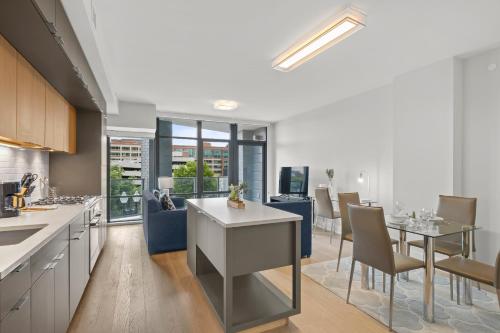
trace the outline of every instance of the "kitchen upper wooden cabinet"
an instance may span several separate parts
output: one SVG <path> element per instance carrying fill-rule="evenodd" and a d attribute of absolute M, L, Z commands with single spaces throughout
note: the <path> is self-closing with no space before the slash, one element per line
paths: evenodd
<path fill-rule="evenodd" d="M 77 119 L 76 110 L 73 106 L 68 103 L 67 105 L 68 109 L 68 144 L 68 148 L 67 152 L 71 154 L 75 154 L 77 149 L 76 146 L 78 145 L 76 144 L 77 138 Z"/>
<path fill-rule="evenodd" d="M 63 96 L 42 77 L 40 73 L 0 35 L 0 141 L 6 141 L 29 147 L 35 145 L 63 152 L 76 153 L 76 109 L 66 101 Z M 40 4 L 49 4 L 50 1 L 42 0 Z"/>
<path fill-rule="evenodd" d="M 51 86 L 48 84 L 46 85 L 45 106 L 45 142 L 44 146 L 59 151 L 68 151 L 69 113 L 67 103 L 61 95 Z"/>
<path fill-rule="evenodd" d="M 0 34 L 0 120 L 0 137 L 11 139 L 16 139 L 16 80 L 17 76 L 16 74 L 17 52 Z"/>
<path fill-rule="evenodd" d="M 18 54 L 17 59 L 17 133 L 16 140 L 41 146 L 45 146 L 45 88 L 46 84 L 43 78 L 31 65 L 28 61 Z"/>

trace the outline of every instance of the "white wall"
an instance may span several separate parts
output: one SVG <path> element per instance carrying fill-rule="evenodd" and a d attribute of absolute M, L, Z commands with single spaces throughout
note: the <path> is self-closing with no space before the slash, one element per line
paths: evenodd
<path fill-rule="evenodd" d="M 464 60 L 464 110 L 463 191 L 466 196 L 478 197 L 477 218 L 476 223 L 482 228 L 477 234 L 477 243 L 478 259 L 493 263 L 497 252 L 500 248 L 500 114 L 500 49 L 499 49 Z M 488 68 L 491 64 L 496 64 L 497 68 L 490 70 Z"/>
<path fill-rule="evenodd" d="M 35 150 L 22 150 L 0 146 L 0 181 L 8 182 L 9 181 L 20 181 L 20 180 L 24 173 L 29 172 L 35 173 L 39 175 L 39 177 L 48 177 L 49 173 L 49 153 Z M 40 184 L 38 180 L 34 184 L 37 186 L 32 195 L 32 200 L 37 200 L 40 196 Z"/>
<path fill-rule="evenodd" d="M 326 168 L 334 168 L 338 191 L 359 191 L 362 197 L 370 197 L 378 200 L 386 207 L 392 207 L 392 183 L 393 109 L 392 105 L 393 95 L 392 86 L 388 85 L 353 97 L 294 117 L 277 123 L 275 127 L 274 143 L 275 155 L 275 180 L 279 175 L 279 169 L 284 166 L 302 166 L 306 165 L 310 167 L 309 194 L 313 194 L 314 188 L 321 183 L 327 183 Z M 360 170 L 365 170 L 370 177 L 370 190 L 368 194 L 367 184 L 361 185 L 357 182 Z M 278 181 L 275 185 L 276 194 Z"/>
<path fill-rule="evenodd" d="M 379 200 L 387 212 L 392 209 L 393 199 L 404 203 L 407 211 L 417 211 L 423 208 L 437 208 L 438 194 L 455 194 L 478 198 L 477 225 L 482 228 L 477 234 L 477 258 L 493 264 L 497 252 L 500 248 L 500 128 L 500 49 L 462 59 L 448 59 L 396 77 L 391 84 L 280 122 L 276 123 L 274 141 L 276 180 L 281 166 L 307 165 L 311 166 L 310 185 L 310 194 L 316 184 L 328 182 L 324 173 L 324 168 L 335 168 L 339 191 L 359 191 L 363 193 L 356 181 L 358 170 L 367 170 L 373 180 L 371 196 Z M 277 193 L 277 181 L 274 186 Z"/>
<path fill-rule="evenodd" d="M 461 117 L 461 109 L 455 98 L 456 86 L 461 84 L 461 76 L 457 70 L 459 66 L 454 59 L 448 59 L 397 77 L 394 83 L 394 199 L 405 204 L 406 209 L 410 211 L 414 210 L 418 212 L 422 208 L 436 208 L 439 194 L 454 194 L 455 117 Z"/>

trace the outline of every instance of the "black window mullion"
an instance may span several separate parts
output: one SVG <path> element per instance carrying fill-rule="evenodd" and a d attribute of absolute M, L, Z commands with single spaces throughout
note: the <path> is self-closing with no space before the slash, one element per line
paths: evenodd
<path fill-rule="evenodd" d="M 202 128 L 202 123 L 201 121 L 197 121 L 197 178 L 196 176 L 197 184 L 196 197 L 200 198 L 202 197 L 203 189 L 203 151 Z"/>
<path fill-rule="evenodd" d="M 237 124 L 230 124 L 230 133 L 229 156 L 229 167 L 228 180 L 229 184 L 238 184 L 238 149 L 237 128 Z"/>

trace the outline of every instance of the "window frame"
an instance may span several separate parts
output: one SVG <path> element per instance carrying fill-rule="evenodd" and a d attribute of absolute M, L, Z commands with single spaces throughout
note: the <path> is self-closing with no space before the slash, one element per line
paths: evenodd
<path fill-rule="evenodd" d="M 229 139 L 204 138 L 202 134 L 203 128 L 203 120 L 196 120 L 197 137 L 174 136 L 172 132 L 168 135 L 161 135 L 159 130 L 161 121 L 168 121 L 175 123 L 176 118 L 169 118 L 168 119 L 158 117 L 157 122 L 155 138 L 155 175 L 156 180 L 160 174 L 160 139 L 179 139 L 196 141 L 197 145 L 196 150 L 196 161 L 197 165 L 196 184 L 195 192 L 191 193 L 172 193 L 173 195 L 182 196 L 187 196 L 195 198 L 201 198 L 214 195 L 219 196 L 227 195 L 230 191 L 204 191 L 203 186 L 203 174 L 199 172 L 203 169 L 204 157 L 204 143 L 215 142 L 228 143 L 227 157 L 225 152 L 221 150 L 219 159 L 224 159 L 228 166 L 228 184 L 236 184 L 239 182 L 238 165 L 238 151 L 240 144 L 257 145 L 263 147 L 264 156 L 263 171 L 263 203 L 266 199 L 267 189 L 267 127 L 266 130 L 266 140 L 262 141 L 244 140 L 238 139 L 238 125 L 235 123 L 227 123 L 230 128 L 230 134 Z M 174 151 L 173 147 L 170 152 L 171 155 Z M 216 158 L 212 152 L 211 158 Z M 209 123 L 214 121 L 205 121 Z M 172 176 L 171 171 L 169 176 Z"/>

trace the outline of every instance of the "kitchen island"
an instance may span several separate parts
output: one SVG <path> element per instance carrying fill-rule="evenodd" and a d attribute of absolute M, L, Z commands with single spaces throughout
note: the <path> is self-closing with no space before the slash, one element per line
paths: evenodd
<path fill-rule="evenodd" d="M 228 207 L 226 198 L 187 199 L 187 257 L 188 265 L 201 284 L 223 327 L 225 332 L 236 332 L 271 323 L 279 323 L 291 316 L 300 313 L 300 262 L 301 236 L 300 227 L 302 216 L 286 212 L 257 203 L 246 201 L 246 209 L 237 209 Z M 290 298 L 262 275 L 262 271 L 284 266 L 292 266 L 292 297 Z"/>

